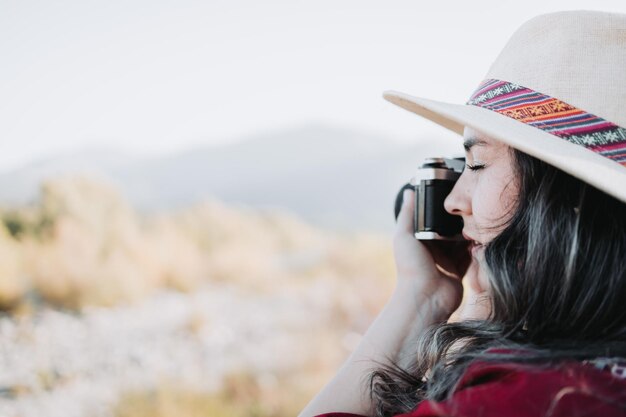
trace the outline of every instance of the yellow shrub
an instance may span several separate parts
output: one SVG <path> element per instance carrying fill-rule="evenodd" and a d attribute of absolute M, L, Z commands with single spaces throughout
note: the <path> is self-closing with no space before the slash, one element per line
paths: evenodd
<path fill-rule="evenodd" d="M 22 265 L 22 256 L 17 243 L 13 240 L 4 226 L 0 224 L 0 309 L 5 310 L 16 306 L 25 294 L 29 287 L 27 279 L 23 272 Z"/>

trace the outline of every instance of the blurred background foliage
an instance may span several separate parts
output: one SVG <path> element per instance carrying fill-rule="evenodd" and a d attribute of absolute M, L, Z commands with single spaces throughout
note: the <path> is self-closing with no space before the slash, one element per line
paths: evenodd
<path fill-rule="evenodd" d="M 345 335 L 361 333 L 391 292 L 395 274 L 390 242 L 387 237 L 363 233 L 341 233 L 318 229 L 306 224 L 287 212 L 225 204 L 215 199 L 176 211 L 147 213 L 134 210 L 110 183 L 83 176 L 63 176 L 43 182 L 38 199 L 27 206 L 4 207 L 0 212 L 0 307 L 8 317 L 29 317 L 44 307 L 79 313 L 85 308 L 130 305 L 140 302 L 161 291 L 192 293 L 210 284 L 235 286 L 241 291 L 258 296 L 289 292 L 296 294 L 319 294 L 332 322 L 327 324 L 327 334 L 310 333 L 298 343 L 316 347 L 318 354 L 295 368 L 274 373 L 268 385 L 267 378 L 251 369 L 225 375 L 219 388 L 205 390 L 176 381 L 157 382 L 154 386 L 122 393 L 112 414 L 119 417 L 166 416 L 294 416 L 331 374 L 355 342 Z M 201 317 L 196 324 L 190 322 L 187 330 L 192 333 L 205 325 Z M 54 382 L 44 388 L 54 390 Z"/>
<path fill-rule="evenodd" d="M 43 183 L 39 200 L 26 207 L 1 209 L 0 255 L 4 261 L 0 265 L 0 308 L 9 312 L 31 307 L 39 302 L 67 309 L 79 309 L 86 305 L 107 306 L 139 300 L 162 288 L 191 292 L 207 281 L 237 283 L 252 291 L 270 291 L 282 285 L 302 285 L 318 277 L 331 277 L 344 282 L 357 278 L 363 280 L 381 279 L 380 285 L 389 286 L 388 278 L 393 276 L 393 264 L 387 240 L 379 236 L 364 234 L 340 234 L 319 230 L 302 222 L 287 212 L 267 211 L 240 206 L 228 206 L 214 199 L 179 211 L 164 213 L 136 213 L 110 184 L 85 177 L 62 177 Z"/>

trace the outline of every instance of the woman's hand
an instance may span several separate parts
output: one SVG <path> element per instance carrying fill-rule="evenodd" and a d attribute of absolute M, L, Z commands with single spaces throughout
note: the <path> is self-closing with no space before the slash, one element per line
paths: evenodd
<path fill-rule="evenodd" d="M 461 281 L 471 262 L 471 256 L 468 250 L 469 242 L 465 241 L 458 242 L 440 241 L 420 241 L 415 239 L 413 231 L 414 191 L 406 189 L 403 194 L 403 203 L 398 218 L 393 244 L 397 272 L 398 286 L 398 291 L 414 291 L 417 298 L 426 297 L 431 302 L 437 314 L 446 318 L 460 305 L 463 292 Z"/>
<path fill-rule="evenodd" d="M 333 411 L 339 411 L 364 415 L 373 415 L 372 399 L 362 383 L 381 364 L 402 364 L 407 360 L 413 360 L 417 341 L 424 331 L 433 324 L 447 319 L 460 303 L 462 295 L 461 277 L 465 272 L 469 258 L 466 241 L 447 248 L 430 241 L 428 245 L 414 238 L 412 221 L 413 203 L 413 192 L 404 195 L 404 204 L 398 217 L 398 224 L 393 243 L 398 276 L 398 286 L 391 298 L 363 336 L 359 344 L 335 376 L 301 412 L 299 417 L 308 417 Z"/>

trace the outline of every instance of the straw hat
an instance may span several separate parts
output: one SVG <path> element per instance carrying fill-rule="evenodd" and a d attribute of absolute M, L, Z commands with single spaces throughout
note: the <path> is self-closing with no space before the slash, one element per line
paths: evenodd
<path fill-rule="evenodd" d="M 546 162 L 626 202 L 626 15 L 587 11 L 572 11 L 547 14 L 533 18 L 516 31 L 487 73 L 486 77 L 465 105 L 451 104 L 417 97 L 393 91 L 385 91 L 384 98 L 397 105 L 426 118 L 462 135 L 463 128 L 467 126 Z"/>

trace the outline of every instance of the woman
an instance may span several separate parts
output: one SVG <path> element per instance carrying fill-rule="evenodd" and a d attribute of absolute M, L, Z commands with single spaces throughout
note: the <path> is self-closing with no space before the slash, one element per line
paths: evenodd
<path fill-rule="evenodd" d="M 387 100 L 464 135 L 467 166 L 444 204 L 446 211 L 462 217 L 472 256 L 469 267 L 466 256 L 417 241 L 412 237 L 412 195 L 406 192 L 393 243 L 398 276 L 396 291 L 341 370 L 301 413 L 302 417 L 318 415 L 435 416 L 515 416 L 626 415 L 626 358 L 626 211 L 626 15 L 581 11 L 544 15 L 527 22 L 515 33 L 466 105 L 446 104 L 393 92 L 384 94 Z M 462 299 L 461 279 L 467 281 L 468 294 L 456 321 L 448 321 Z"/>

